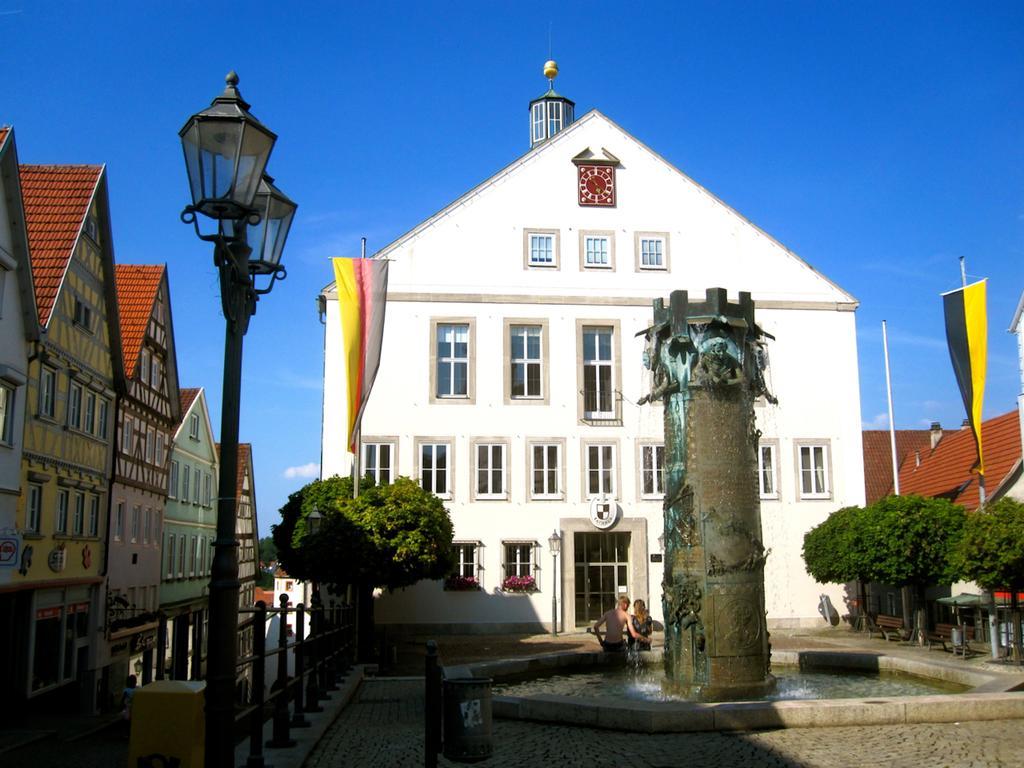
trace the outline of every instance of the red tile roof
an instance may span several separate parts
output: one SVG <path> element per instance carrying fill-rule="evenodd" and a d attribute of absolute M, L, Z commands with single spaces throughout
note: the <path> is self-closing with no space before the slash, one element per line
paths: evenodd
<path fill-rule="evenodd" d="M 154 304 L 165 270 L 165 265 L 137 265 L 117 264 L 115 268 L 115 275 L 125 373 L 129 379 L 134 376 L 138 365 L 139 355 L 153 309 Z"/>
<path fill-rule="evenodd" d="M 9 128 L 6 126 L 0 126 L 0 146 L 2 146 L 9 132 Z"/>
<path fill-rule="evenodd" d="M 42 326 L 47 326 L 65 272 L 96 189 L 104 170 L 102 166 L 66 165 L 58 166 L 20 165 L 20 176 L 30 255 L 40 322 Z"/>
<path fill-rule="evenodd" d="M 892 493 L 894 488 L 893 479 L 890 434 L 888 430 L 864 430 L 862 435 L 864 462 L 865 490 L 866 503 L 870 504 Z M 916 463 L 915 453 L 919 452 L 923 456 L 931 452 L 931 430 L 896 430 L 896 442 L 897 466 L 901 468 L 909 461 Z M 947 429 L 942 435 L 950 434 Z"/>
<path fill-rule="evenodd" d="M 184 419 L 184 417 L 194 401 L 198 396 L 201 388 L 181 388 L 179 392 L 180 405 L 181 409 L 181 418 Z"/>
<path fill-rule="evenodd" d="M 976 450 L 971 430 L 965 428 L 947 434 L 930 454 L 922 457 L 920 466 L 911 461 L 905 462 L 900 471 L 900 489 L 903 494 L 915 493 L 926 496 L 947 498 L 969 509 L 976 509 L 979 505 L 977 475 L 971 474 L 970 469 L 976 459 Z M 1015 410 L 984 422 L 982 426 L 982 442 L 986 468 L 986 495 L 991 498 L 1013 473 L 1022 457 L 1019 415 Z"/>

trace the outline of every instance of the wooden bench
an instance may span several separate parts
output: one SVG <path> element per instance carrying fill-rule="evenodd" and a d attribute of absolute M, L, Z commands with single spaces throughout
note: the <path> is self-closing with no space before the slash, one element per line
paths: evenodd
<path fill-rule="evenodd" d="M 886 641 L 893 640 L 904 640 L 904 623 L 902 618 L 884 615 L 879 614 L 873 617 L 868 615 L 868 627 L 869 639 L 873 633 L 878 632 Z"/>
<path fill-rule="evenodd" d="M 966 657 L 974 652 L 970 648 L 967 639 L 967 627 L 963 626 L 959 627 L 961 633 L 960 638 L 960 644 L 954 644 L 952 640 L 952 631 L 956 625 L 937 623 L 934 629 L 926 634 L 926 638 L 929 649 L 933 648 L 936 644 L 941 645 L 943 651 L 951 651 L 954 655 L 959 654 Z"/>

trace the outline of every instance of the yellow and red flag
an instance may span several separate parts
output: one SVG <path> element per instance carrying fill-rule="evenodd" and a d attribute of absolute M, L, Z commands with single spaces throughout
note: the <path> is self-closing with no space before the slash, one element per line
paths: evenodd
<path fill-rule="evenodd" d="M 982 408 L 986 373 L 987 341 L 986 280 L 982 280 L 954 291 L 942 294 L 944 309 L 947 342 L 952 363 L 968 417 L 968 421 L 976 443 L 977 461 L 972 470 L 984 477 L 984 469 L 981 428 L 982 424 Z"/>
<path fill-rule="evenodd" d="M 341 318 L 343 347 L 347 378 L 348 398 L 347 443 L 351 452 L 356 452 L 355 437 L 379 367 L 384 327 L 389 261 L 360 258 L 334 258 L 333 263 Z"/>

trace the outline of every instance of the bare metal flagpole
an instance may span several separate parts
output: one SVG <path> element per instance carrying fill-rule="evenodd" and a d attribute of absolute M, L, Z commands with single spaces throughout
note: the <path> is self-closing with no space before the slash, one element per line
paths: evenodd
<path fill-rule="evenodd" d="M 900 492 L 898 469 L 898 464 L 892 390 L 888 347 L 887 340 L 887 328 L 886 321 L 882 320 L 882 326 L 883 346 L 885 362 L 889 425 L 891 449 L 891 455 L 894 495 L 899 496 Z"/>

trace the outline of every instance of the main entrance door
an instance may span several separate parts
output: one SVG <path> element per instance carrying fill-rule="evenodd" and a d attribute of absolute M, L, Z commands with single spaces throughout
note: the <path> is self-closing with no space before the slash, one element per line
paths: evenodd
<path fill-rule="evenodd" d="M 575 602 L 575 625 L 580 626 L 591 624 L 614 605 L 617 598 L 622 595 L 628 596 L 628 585 L 630 532 L 575 532 L 574 536 Z"/>

